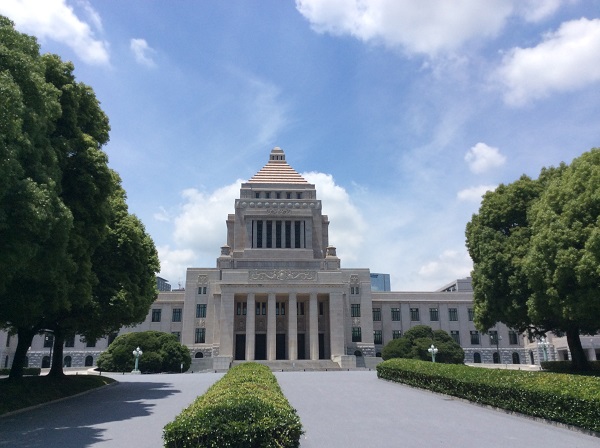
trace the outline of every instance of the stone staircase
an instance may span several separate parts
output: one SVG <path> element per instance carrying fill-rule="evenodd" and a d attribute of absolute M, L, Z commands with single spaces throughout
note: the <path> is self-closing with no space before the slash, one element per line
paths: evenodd
<path fill-rule="evenodd" d="M 255 362 L 268 366 L 273 371 L 317 371 L 342 370 L 339 365 L 339 364 L 331 360 L 297 360 L 293 361 L 289 360 L 276 360 L 270 361 L 260 360 Z M 232 367 L 243 363 L 246 361 L 233 361 Z"/>

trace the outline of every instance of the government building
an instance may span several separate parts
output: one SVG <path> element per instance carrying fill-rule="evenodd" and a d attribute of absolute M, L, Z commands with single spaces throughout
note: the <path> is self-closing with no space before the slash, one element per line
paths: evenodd
<path fill-rule="evenodd" d="M 542 359 L 568 359 L 568 349 L 564 338 L 549 337 L 546 345 L 539 345 L 501 323 L 483 335 L 474 327 L 473 296 L 470 279 L 458 279 L 433 292 L 390 292 L 389 275 L 372 273 L 367 269 L 343 269 L 335 248 L 329 244 L 329 222 L 315 188 L 288 164 L 284 150 L 273 148 L 267 163 L 250 179 L 241 185 L 240 194 L 226 220 L 227 238 L 213 268 L 188 268 L 184 288 L 172 290 L 165 279 L 158 279 L 159 293 L 145 321 L 135 328 L 123 328 L 121 332 L 156 330 L 175 334 L 189 349 L 193 358 L 192 370 L 227 369 L 235 361 L 261 360 L 297 366 L 335 366 L 341 368 L 372 367 L 378 362 L 384 345 L 415 325 L 425 325 L 448 332 L 464 349 L 466 363 L 539 364 Z M 92 346 L 76 338 L 65 345 L 65 366 L 93 366 L 110 340 L 100 340 Z M 36 337 L 28 354 L 29 366 L 49 366 L 50 334 Z M 3 367 L 9 367 L 17 343 L 2 331 L 0 335 L 0 357 Z M 600 344 L 600 338 L 582 337 L 583 346 L 588 349 L 590 359 L 596 359 Z"/>

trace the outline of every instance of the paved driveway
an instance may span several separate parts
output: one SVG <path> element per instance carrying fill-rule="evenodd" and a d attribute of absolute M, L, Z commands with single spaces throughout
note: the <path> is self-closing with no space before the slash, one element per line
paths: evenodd
<path fill-rule="evenodd" d="M 440 447 L 540 447 L 599 448 L 600 439 L 539 422 L 483 408 L 456 400 L 376 379 L 375 372 L 363 371 L 339 372 L 281 372 L 276 374 L 284 392 L 299 414 L 306 431 L 301 448 Z M 0 418 L 0 448 L 43 447 L 80 448 L 84 447 L 105 448 L 158 448 L 162 446 L 162 427 L 223 375 L 212 373 L 176 375 L 134 375 L 116 376 L 120 383 L 85 395 L 6 417 Z"/>

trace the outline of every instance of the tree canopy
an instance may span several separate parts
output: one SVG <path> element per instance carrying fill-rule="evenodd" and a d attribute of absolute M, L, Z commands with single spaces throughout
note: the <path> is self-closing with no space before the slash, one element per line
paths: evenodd
<path fill-rule="evenodd" d="M 431 355 L 428 351 L 432 344 L 439 350 L 436 356 L 436 362 L 458 364 L 464 363 L 464 352 L 458 343 L 446 332 L 442 330 L 434 330 L 430 327 L 425 325 L 418 325 L 406 331 L 402 337 L 392 340 L 386 344 L 382 351 L 382 358 L 385 360 L 395 358 L 399 358 L 418 359 L 426 361 L 431 361 Z"/>
<path fill-rule="evenodd" d="M 62 349 L 65 336 L 79 333 L 93 339 L 114 331 L 121 326 L 141 322 L 155 296 L 155 274 L 159 269 L 155 247 L 140 221 L 128 212 L 119 176 L 108 167 L 108 157 L 101 148 L 109 141 L 109 123 L 92 89 L 75 79 L 73 65 L 52 54 L 40 55 L 36 39 L 15 31 L 13 22 L 0 16 L 0 252 L 0 325 L 19 336 L 10 377 L 19 377 L 27 350 L 35 334 L 43 330 L 55 333 L 51 374 L 62 374 Z"/>
<path fill-rule="evenodd" d="M 510 185 L 501 185 L 493 192 L 485 194 L 479 211 L 466 226 L 467 247 L 474 263 L 473 280 L 476 325 L 480 331 L 486 331 L 499 321 L 519 330 L 542 335 L 549 331 L 566 334 L 575 369 L 586 369 L 586 361 L 579 337 L 579 333 L 594 334 L 600 330 L 600 298 L 597 293 L 600 286 L 600 149 L 595 148 L 576 159 L 570 165 L 562 164 L 557 168 L 543 169 L 537 181 L 524 176 Z"/>

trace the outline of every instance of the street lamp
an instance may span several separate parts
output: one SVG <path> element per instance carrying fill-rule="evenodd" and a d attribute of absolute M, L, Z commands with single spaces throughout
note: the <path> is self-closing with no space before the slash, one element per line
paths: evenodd
<path fill-rule="evenodd" d="M 139 346 L 132 352 L 135 359 L 135 367 L 133 371 L 131 373 L 135 374 L 139 374 L 142 373 L 138 370 L 138 366 L 139 358 L 143 353 Z"/>
<path fill-rule="evenodd" d="M 432 344 L 428 350 L 428 351 L 431 355 L 432 359 L 432 362 L 435 363 L 435 357 L 438 352 L 438 349 Z"/>
<path fill-rule="evenodd" d="M 538 346 L 542 348 L 543 354 L 543 358 L 544 362 L 548 361 L 548 349 L 549 345 L 550 345 L 545 336 L 542 336 L 538 342 Z"/>
<path fill-rule="evenodd" d="M 501 359 L 499 349 L 499 341 L 502 340 L 502 336 L 499 336 L 497 330 L 495 339 L 497 350 L 498 363 L 501 364 Z"/>

